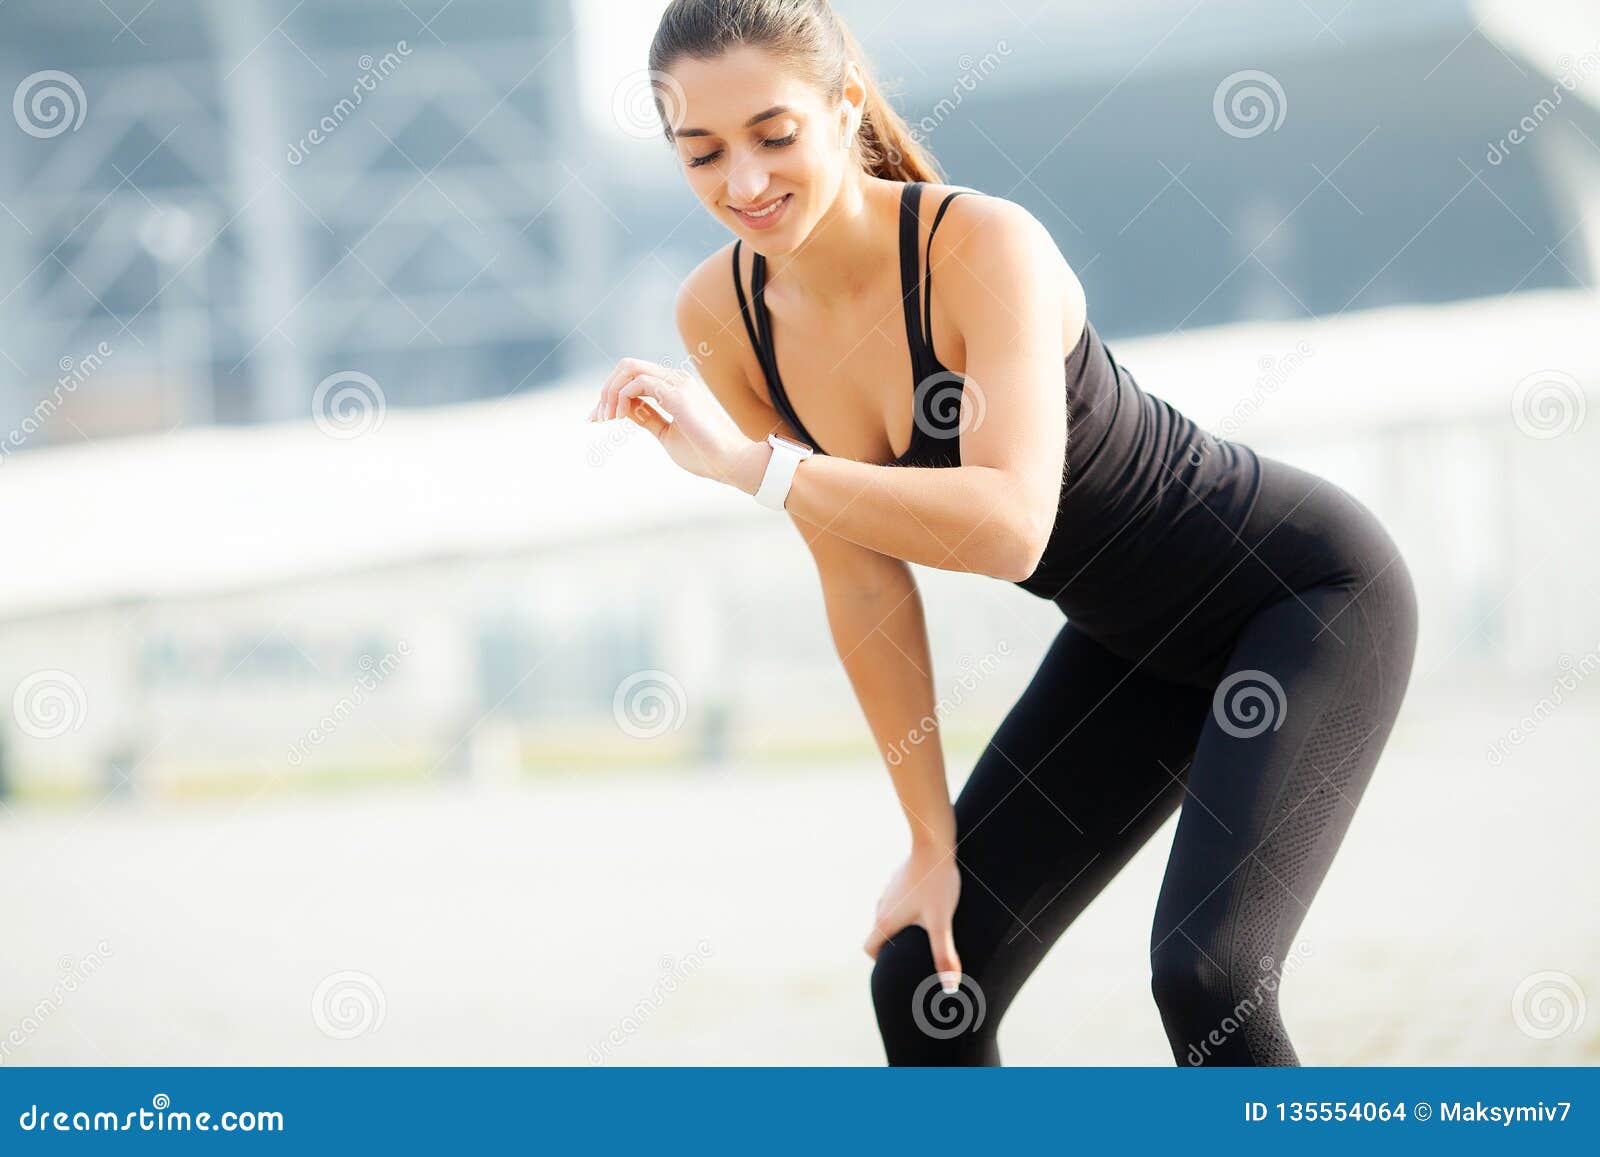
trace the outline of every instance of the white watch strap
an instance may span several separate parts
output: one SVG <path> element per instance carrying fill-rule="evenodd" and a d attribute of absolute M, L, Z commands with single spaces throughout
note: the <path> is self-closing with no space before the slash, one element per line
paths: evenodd
<path fill-rule="evenodd" d="M 773 448 L 760 485 L 754 496 L 758 504 L 782 512 L 796 471 L 800 462 L 811 455 L 797 450 L 786 440 L 776 440 L 769 438 L 768 443 Z"/>

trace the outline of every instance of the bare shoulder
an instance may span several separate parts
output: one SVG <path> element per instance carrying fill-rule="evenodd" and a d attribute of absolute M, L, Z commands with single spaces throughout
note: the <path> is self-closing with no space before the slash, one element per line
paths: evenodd
<path fill-rule="evenodd" d="M 978 301 L 982 297 L 1006 299 L 1019 293 L 1057 297 L 1070 324 L 1086 313 L 1083 287 L 1046 226 L 1025 207 L 1009 199 L 961 186 L 929 185 L 924 213 L 958 190 L 981 195 L 952 197 L 933 242 L 933 256 L 950 299 L 958 309 L 964 300 Z"/>
<path fill-rule="evenodd" d="M 726 412 L 747 436 L 759 441 L 775 430 L 798 438 L 772 407 L 764 385 L 760 364 L 745 327 L 733 281 L 734 242 L 729 242 L 702 260 L 681 283 L 675 302 L 675 322 L 691 363 Z M 748 296 L 748 276 L 751 254 L 741 250 L 741 280 Z"/>
<path fill-rule="evenodd" d="M 720 398 L 735 387 L 758 398 L 748 371 L 757 364 L 742 320 L 733 278 L 733 253 L 736 242 L 730 241 L 704 258 L 683 280 L 676 295 L 674 319 L 686 350 L 707 383 Z M 741 274 L 748 292 L 749 253 L 741 252 Z"/>

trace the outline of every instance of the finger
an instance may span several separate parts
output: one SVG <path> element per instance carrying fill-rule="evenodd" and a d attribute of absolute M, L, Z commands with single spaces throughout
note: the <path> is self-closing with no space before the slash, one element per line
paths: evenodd
<path fill-rule="evenodd" d="M 602 401 L 601 420 L 610 420 L 623 415 L 623 411 L 618 399 L 619 391 L 638 376 L 647 374 L 654 375 L 662 368 L 654 363 L 634 358 L 623 358 L 602 390 Z"/>
<path fill-rule="evenodd" d="M 609 392 L 622 384 L 642 368 L 640 359 L 625 357 L 619 360 L 608 375 L 602 385 L 600 393 L 602 406 Z"/>
<path fill-rule="evenodd" d="M 623 406 L 624 415 L 636 424 L 642 427 L 658 438 L 662 437 L 672 425 L 653 404 L 649 398 L 636 397 L 627 400 Z"/>
<path fill-rule="evenodd" d="M 932 938 L 933 954 L 937 970 L 940 974 L 943 990 L 947 993 L 954 993 L 959 986 L 962 975 L 960 959 L 955 947 L 951 923 L 947 920 L 937 929 Z"/>
<path fill-rule="evenodd" d="M 881 924 L 875 921 L 871 930 L 864 944 L 864 950 L 869 957 L 876 959 L 882 946 L 887 940 L 887 934 Z"/>
<path fill-rule="evenodd" d="M 648 396 L 658 404 L 662 411 L 669 413 L 673 412 L 673 404 L 677 396 L 675 389 L 670 383 L 656 375 L 641 373 L 619 388 L 616 395 L 616 410 L 619 415 L 627 414 L 632 400 Z"/>
<path fill-rule="evenodd" d="M 627 359 L 623 359 L 617 363 L 602 383 L 593 409 L 591 413 L 590 421 L 603 421 L 605 405 L 607 394 L 613 383 L 624 373 L 623 368 Z"/>

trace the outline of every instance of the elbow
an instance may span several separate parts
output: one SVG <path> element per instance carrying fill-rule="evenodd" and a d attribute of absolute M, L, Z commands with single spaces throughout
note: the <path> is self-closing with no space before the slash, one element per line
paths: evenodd
<path fill-rule="evenodd" d="M 1038 568 L 1047 546 L 1054 523 L 1054 509 L 1048 518 L 1034 516 L 1021 519 L 1007 538 L 1009 545 L 997 576 L 1011 582 L 1021 582 L 1032 576 Z"/>

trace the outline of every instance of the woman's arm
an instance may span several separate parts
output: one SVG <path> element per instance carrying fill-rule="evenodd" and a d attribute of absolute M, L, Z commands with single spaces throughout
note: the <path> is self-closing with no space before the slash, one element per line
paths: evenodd
<path fill-rule="evenodd" d="M 944 853 L 954 850 L 954 819 L 936 718 L 930 654 L 922 601 L 910 565 L 826 535 L 812 544 L 833 643 L 888 770 L 914 845 Z"/>
<path fill-rule="evenodd" d="M 928 643 L 920 595 L 908 563 L 803 522 L 790 509 L 789 516 L 808 547 L 816 567 L 835 648 L 886 763 L 914 842 L 949 850 L 954 841 L 954 823 L 939 743 L 919 730 L 935 706 Z M 739 350 L 717 313 L 732 305 L 732 292 L 709 278 L 727 265 L 717 254 L 686 280 L 675 307 L 675 320 L 685 347 L 695 351 L 698 373 L 729 417 L 752 442 L 765 448 L 765 435 L 775 430 L 796 436 L 780 415 L 750 386 Z"/>
<path fill-rule="evenodd" d="M 800 521 L 791 510 L 790 517 L 810 551 L 818 573 L 833 643 L 884 759 L 910 833 L 910 853 L 880 899 L 864 949 L 874 957 L 887 936 L 914 922 L 928 930 L 937 968 L 952 989 L 961 968 L 951 929 L 961 884 L 955 858 L 955 822 L 936 723 L 927 729 L 935 708 L 927 632 L 920 595 L 908 563 Z M 730 336 L 730 326 L 739 324 L 731 290 L 716 275 L 727 263 L 717 253 L 686 279 L 678 298 L 674 317 L 686 348 L 693 350 L 699 374 L 735 426 L 757 446 L 769 432 L 796 433 L 750 384 L 749 373 L 760 373 L 753 354 Z"/>
<path fill-rule="evenodd" d="M 920 595 L 910 565 L 824 533 L 813 545 L 834 644 L 887 767 L 910 832 L 909 850 L 881 894 L 863 948 L 874 959 L 890 935 L 911 924 L 921 925 L 928 935 L 935 966 L 948 993 L 956 989 L 962 969 L 952 925 L 962 887 L 956 856 L 957 834 L 935 709 L 927 633 Z"/>

